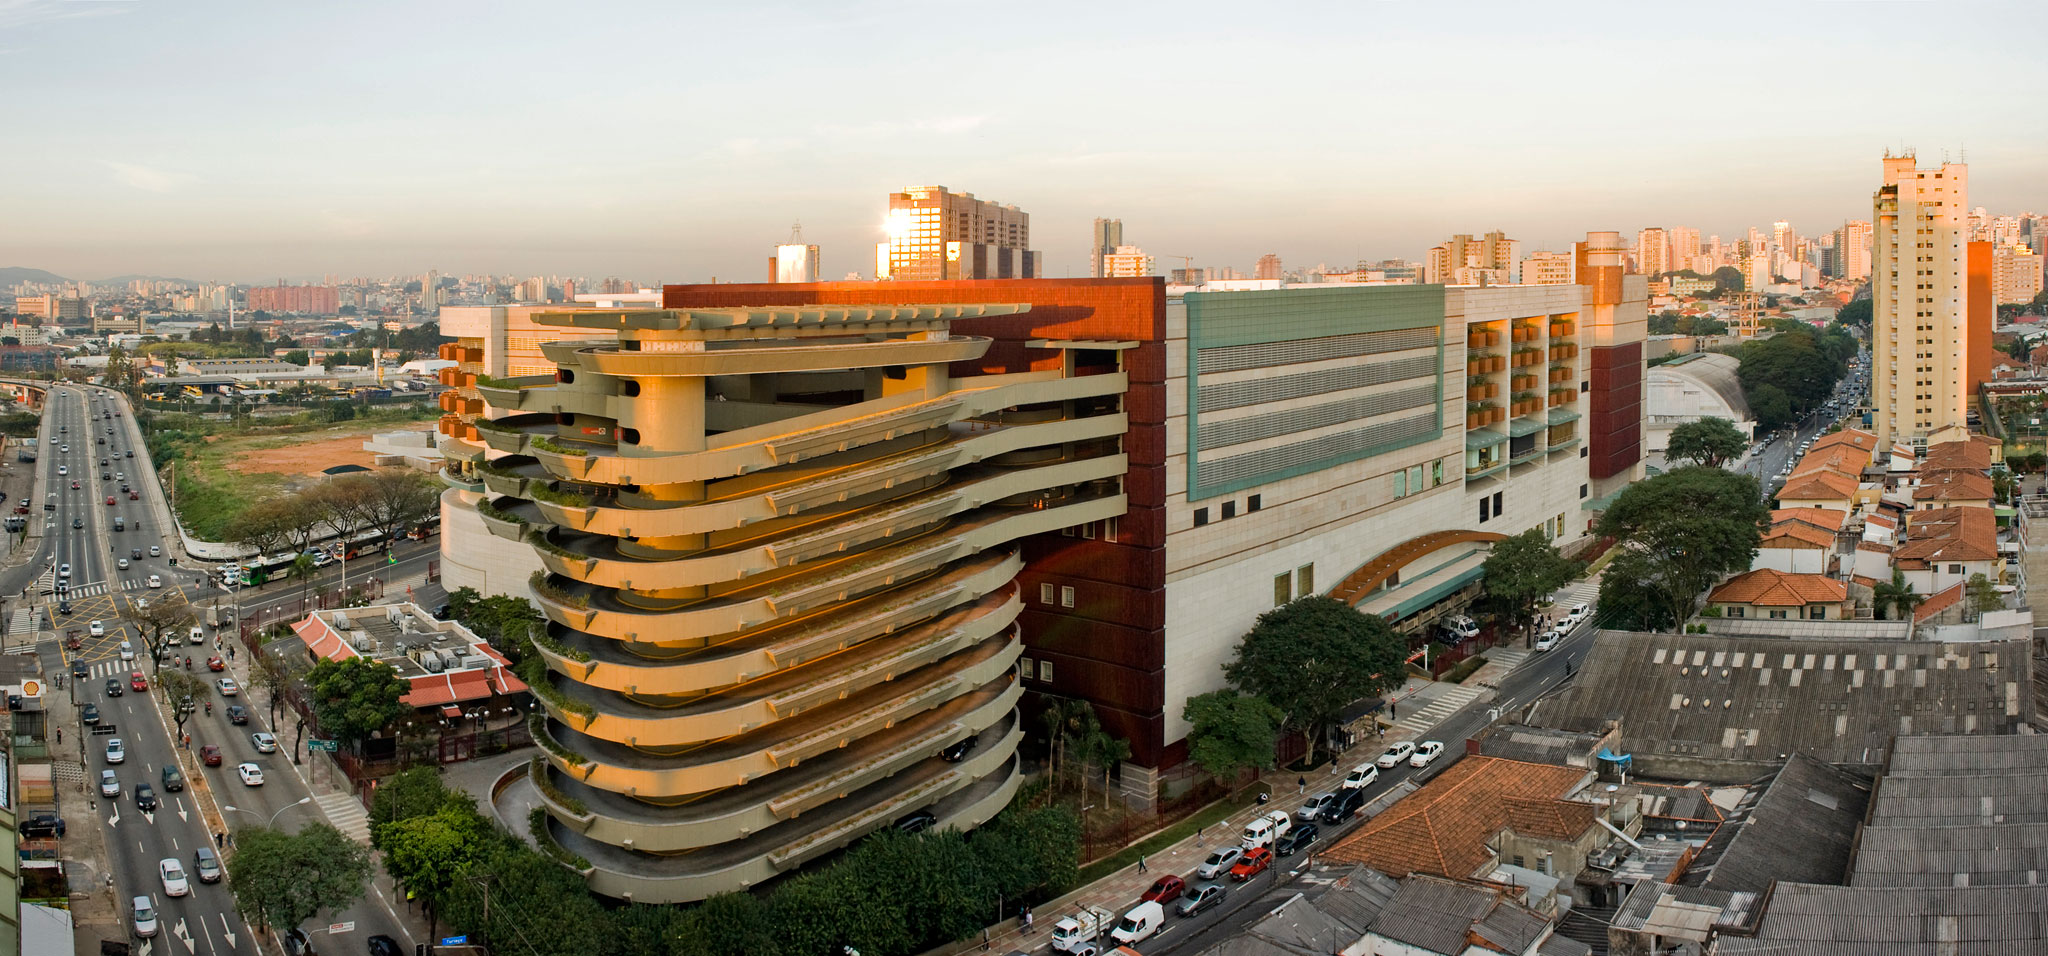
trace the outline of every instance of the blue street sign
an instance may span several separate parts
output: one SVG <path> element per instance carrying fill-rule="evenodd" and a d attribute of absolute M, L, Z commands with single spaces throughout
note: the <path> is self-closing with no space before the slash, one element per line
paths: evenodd
<path fill-rule="evenodd" d="M 468 939 L 467 935 L 459 935 L 444 938 L 440 940 L 438 945 L 447 946 L 465 945 Z"/>

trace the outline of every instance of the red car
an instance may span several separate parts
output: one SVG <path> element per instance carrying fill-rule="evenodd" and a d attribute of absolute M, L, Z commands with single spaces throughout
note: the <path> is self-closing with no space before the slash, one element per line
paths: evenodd
<path fill-rule="evenodd" d="M 222 658 L 216 656 L 207 658 L 207 665 L 210 671 L 219 672 L 226 670 Z"/>
<path fill-rule="evenodd" d="M 130 676 L 130 682 L 131 688 L 137 691 L 146 691 L 148 686 L 146 678 L 143 672 L 139 671 L 133 671 Z"/>
<path fill-rule="evenodd" d="M 139 500 L 139 493 L 132 490 L 128 492 L 128 499 L 132 501 Z"/>
<path fill-rule="evenodd" d="M 1272 860 L 1272 851 L 1266 847 L 1257 847 L 1246 852 L 1229 871 L 1229 876 L 1233 881 L 1244 882 L 1268 868 Z"/>
<path fill-rule="evenodd" d="M 1172 901 L 1181 895 L 1186 889 L 1185 881 L 1180 876 L 1165 876 L 1156 881 L 1141 898 L 1140 902 L 1157 901 L 1163 903 Z"/>
<path fill-rule="evenodd" d="M 80 490 L 80 484 L 78 480 L 73 480 L 70 486 L 72 490 Z"/>
<path fill-rule="evenodd" d="M 221 748 L 216 745 L 203 745 L 200 751 L 202 762 L 207 766 L 221 766 L 223 761 Z"/>
<path fill-rule="evenodd" d="M 105 504 L 108 506 L 114 506 L 116 503 L 116 498 L 110 494 L 105 500 Z"/>

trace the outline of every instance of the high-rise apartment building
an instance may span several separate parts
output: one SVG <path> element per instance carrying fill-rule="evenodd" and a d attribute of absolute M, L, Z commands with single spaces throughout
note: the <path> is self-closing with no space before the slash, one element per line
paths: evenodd
<path fill-rule="evenodd" d="M 940 186 L 923 186 L 890 194 L 888 216 L 889 240 L 879 246 L 877 258 L 878 277 L 901 281 L 922 281 L 956 279 L 1034 278 L 1038 275 L 1037 253 L 1029 249 L 1029 215 L 1016 207 L 975 199 L 971 193 L 953 193 Z"/>
<path fill-rule="evenodd" d="M 1871 225 L 1869 221 L 1853 220 L 1848 222 L 1834 232 L 1833 258 L 1840 270 L 1834 274 L 1842 278 L 1857 279 L 1868 278 L 1871 272 Z"/>
<path fill-rule="evenodd" d="M 803 243 L 799 224 L 793 228 L 790 240 L 776 247 L 776 253 L 769 261 L 769 281 L 779 283 L 816 282 L 820 274 L 819 249 L 817 245 Z"/>
<path fill-rule="evenodd" d="M 1991 246 L 1991 293 L 1993 305 L 2028 303 L 2043 291 L 2043 256 L 2024 245 L 1994 241 Z"/>
<path fill-rule="evenodd" d="M 1668 235 L 1662 227 L 1649 227 L 1638 231 L 1635 260 L 1638 273 L 1654 276 L 1671 271 L 1671 249 Z"/>
<path fill-rule="evenodd" d="M 440 276 L 436 270 L 430 270 L 422 279 L 422 283 L 420 299 L 421 311 L 427 314 L 435 314 L 438 310 L 441 300 L 439 285 Z"/>
<path fill-rule="evenodd" d="M 1896 157 L 1887 152 L 1882 163 L 1882 182 L 1874 197 L 1873 273 L 1872 398 L 1875 428 L 1882 443 L 1923 439 L 1931 431 L 1949 425 L 1964 426 L 1967 395 L 1968 298 L 1966 260 L 1968 170 L 1966 164 L 1946 163 L 1937 168 L 1919 169 L 1911 152 Z"/>
<path fill-rule="evenodd" d="M 1255 264 L 1254 278 L 1261 280 L 1278 280 L 1284 278 L 1284 273 L 1280 257 L 1276 254 L 1269 253 L 1260 257 Z"/>
<path fill-rule="evenodd" d="M 88 318 L 89 311 L 86 300 L 81 297 L 68 297 L 52 294 L 17 297 L 15 309 L 19 314 L 34 316 L 55 322 L 80 322 Z"/>
<path fill-rule="evenodd" d="M 1569 285 L 1575 282 L 1575 254 L 1566 252 L 1535 251 L 1521 261 L 1520 283 L 1526 285 Z"/>
<path fill-rule="evenodd" d="M 1090 276 L 1098 278 L 1117 275 L 1107 270 L 1105 257 L 1116 254 L 1119 247 L 1124 245 L 1121 219 L 1096 218 L 1093 222 L 1090 259 Z"/>
<path fill-rule="evenodd" d="M 1110 252 L 1098 257 L 1098 270 L 1101 278 L 1136 278 L 1154 275 L 1154 258 L 1143 252 L 1139 246 L 1119 245 Z"/>
<path fill-rule="evenodd" d="M 285 286 L 280 279 L 277 285 L 268 287 L 258 286 L 249 288 L 245 294 L 245 305 L 249 310 L 314 315 L 338 315 L 338 292 L 334 287 L 318 286 Z"/>
<path fill-rule="evenodd" d="M 1688 269 L 1698 272 L 1703 275 L 1710 273 L 1713 268 L 1699 269 L 1702 264 L 1699 260 L 1702 253 L 1701 235 L 1698 229 L 1692 227 L 1674 226 L 1667 229 L 1670 251 L 1670 269 L 1674 271 Z"/>
<path fill-rule="evenodd" d="M 1513 282 L 1515 270 L 1519 263 L 1519 243 L 1496 231 L 1487 234 L 1477 242 L 1468 234 L 1456 234 L 1445 243 L 1429 250 L 1425 259 L 1424 282 L 1451 285 L 1506 284 Z"/>

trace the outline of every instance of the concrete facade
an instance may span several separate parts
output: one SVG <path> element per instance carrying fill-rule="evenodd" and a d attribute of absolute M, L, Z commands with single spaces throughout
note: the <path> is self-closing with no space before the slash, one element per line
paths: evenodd
<path fill-rule="evenodd" d="M 1946 163 L 1935 169 L 1918 169 L 1913 154 L 1884 157 L 1882 185 L 1874 196 L 1872 382 L 1873 421 L 1881 442 L 1914 441 L 1943 426 L 1965 424 L 1969 367 L 1968 288 L 1966 263 L 1968 172 L 1966 164 Z"/>

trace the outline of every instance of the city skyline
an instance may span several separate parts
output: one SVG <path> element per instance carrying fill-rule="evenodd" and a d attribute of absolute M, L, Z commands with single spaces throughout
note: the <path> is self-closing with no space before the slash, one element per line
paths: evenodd
<path fill-rule="evenodd" d="M 487 20 L 440 8 L 403 8 L 416 29 L 389 32 L 360 11 L 270 9 L 240 18 L 157 4 L 0 3 L 0 81 L 37 94 L 13 99 L 0 115 L 35 137 L 0 158 L 0 176 L 37 187 L 12 196 L 0 262 L 85 279 L 133 273 L 249 283 L 342 274 L 525 272 L 632 275 L 640 281 L 756 281 L 764 254 L 801 218 L 825 279 L 872 270 L 890 191 L 939 183 L 1029 211 L 1048 277 L 1086 276 L 1092 220 L 1120 218 L 1151 256 L 1246 269 L 1267 252 L 1297 264 L 1419 257 L 1448 233 L 1504 231 L 1528 250 L 1562 249 L 1587 230 L 1685 225 L 1729 239 L 1782 218 L 1812 236 L 1867 215 L 1869 172 L 1882 149 L 1916 148 L 1923 162 L 1971 161 L 1973 203 L 2008 212 L 2048 207 L 2047 164 L 2011 117 L 2031 115 L 2026 50 L 2043 36 L 2048 16 L 2031 6 L 2001 4 L 1996 34 L 1929 32 L 1919 53 L 1973 64 L 1969 78 L 1883 73 L 1824 97 L 1789 79 L 1778 40 L 1761 38 L 1741 16 L 1705 21 L 1658 10 L 1590 25 L 1500 4 L 1476 18 L 1386 6 L 1345 32 L 1309 29 L 1322 14 L 1218 30 L 1219 7 L 1162 22 L 1133 12 L 1064 6 L 1031 23 L 1006 23 L 995 48 L 1028 64 L 1003 75 L 1033 92 L 1001 96 L 982 83 L 936 84 L 914 99 L 892 93 L 934 76 L 980 72 L 993 24 L 919 19 L 916 4 L 862 5 L 843 11 L 675 11 L 652 5 L 611 9 L 603 22 L 537 21 L 553 8 L 515 6 Z M 1580 64 L 1677 41 L 1702 58 L 1693 80 L 1611 85 L 1561 113 L 1503 109 L 1502 75 L 1573 98 Z M 1842 15 L 1891 5 L 1770 8 L 1775 37 L 1797 36 L 1812 67 L 1879 55 L 1891 34 L 1881 19 Z M 1383 103 L 1352 124 L 1326 104 L 1359 87 Z M 674 36 L 663 57 L 619 56 L 621 44 L 637 36 Z M 1029 67 L 1094 58 L 1118 64 L 1109 74 Z M 1437 54 L 1449 44 L 1478 69 L 1448 76 Z M 1098 76 L 1120 74 L 1136 97 L 1103 98 Z M 340 52 L 332 64 L 306 58 L 303 36 Z M 1196 107 L 1083 108 L 1076 103 L 1148 101 Z M 194 59 L 199 45 L 235 55 Z"/>

